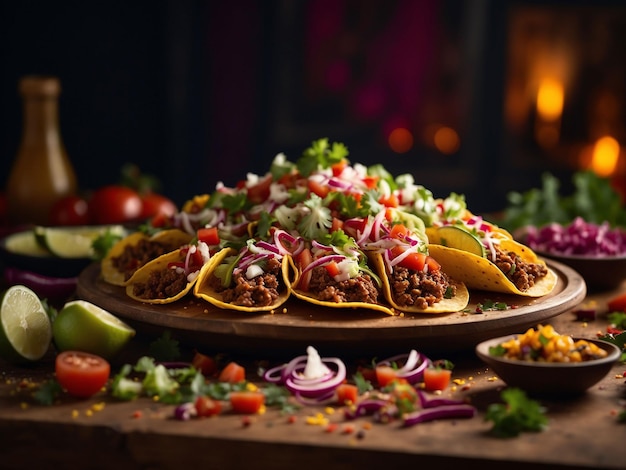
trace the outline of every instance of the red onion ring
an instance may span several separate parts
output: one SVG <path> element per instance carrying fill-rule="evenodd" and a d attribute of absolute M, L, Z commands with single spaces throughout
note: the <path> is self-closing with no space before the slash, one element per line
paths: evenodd
<path fill-rule="evenodd" d="M 413 349 L 407 354 L 401 354 L 384 360 L 377 363 L 377 365 L 390 365 L 393 363 L 403 362 L 403 365 L 396 372 L 396 376 L 404 379 L 412 384 L 416 383 L 422 379 L 424 371 L 429 365 L 431 362 L 429 358 Z"/>

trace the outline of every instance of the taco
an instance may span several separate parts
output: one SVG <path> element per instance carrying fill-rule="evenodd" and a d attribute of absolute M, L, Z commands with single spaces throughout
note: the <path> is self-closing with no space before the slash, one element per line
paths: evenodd
<path fill-rule="evenodd" d="M 213 261 L 208 245 L 202 241 L 196 244 L 186 245 L 171 252 L 162 255 L 144 265 L 136 271 L 126 284 L 126 294 L 133 299 L 144 303 L 157 304 L 165 304 L 175 302 L 190 292 L 197 280 L 203 268 L 209 268 Z"/>
<path fill-rule="evenodd" d="M 347 238 L 340 243 L 336 242 L 328 246 L 318 242 L 312 242 L 310 248 L 305 248 L 296 256 L 290 258 L 290 266 L 293 276 L 285 276 L 293 295 L 300 299 L 317 305 L 335 308 L 361 308 L 380 311 L 390 315 L 394 314 L 393 310 L 386 304 L 383 292 L 383 284 L 379 276 L 368 264 L 369 259 L 352 238 Z"/>
<path fill-rule="evenodd" d="M 194 290 L 194 295 L 220 308 L 248 312 L 261 312 L 275 310 L 287 301 L 290 292 L 284 279 L 288 272 L 288 254 L 299 241 L 282 230 L 274 230 L 272 241 L 249 239 L 245 246 L 238 250 L 234 248 L 224 248 L 214 256 L 210 268 L 203 270 Z"/>
<path fill-rule="evenodd" d="M 134 232 L 117 242 L 109 251 L 106 256 L 101 262 L 101 271 L 104 281 L 113 285 L 124 286 L 136 271 L 148 262 L 157 258 L 162 255 L 173 251 L 190 242 L 193 236 L 179 229 L 167 229 L 150 236 L 140 231 Z"/>
<path fill-rule="evenodd" d="M 508 239 L 492 239 L 490 245 L 483 256 L 460 249 L 433 243 L 429 244 L 429 250 L 449 275 L 463 282 L 471 289 L 521 295 L 531 297 L 539 297 L 549 294 L 555 287 L 558 279 L 556 273 L 528 247 L 514 240 Z"/>

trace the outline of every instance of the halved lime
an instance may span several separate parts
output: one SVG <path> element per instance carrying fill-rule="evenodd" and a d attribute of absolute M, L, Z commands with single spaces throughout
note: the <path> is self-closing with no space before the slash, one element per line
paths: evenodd
<path fill-rule="evenodd" d="M 124 234 L 124 228 L 121 226 L 87 226 L 83 227 L 35 227 L 35 236 L 40 245 L 46 248 L 55 256 L 66 258 L 90 258 L 95 254 L 92 245 L 95 239 L 102 235 L 107 231 L 122 235 Z"/>
<path fill-rule="evenodd" d="M 108 359 L 114 357 L 128 342 L 135 334 L 135 330 L 116 316 L 92 303 L 82 300 L 67 302 L 59 312 L 52 325 L 53 336 L 55 345 L 59 351 L 74 350 L 95 354 Z"/>
<path fill-rule="evenodd" d="M 31 230 L 20 232 L 8 236 L 5 240 L 5 249 L 14 254 L 30 256 L 50 257 L 52 255 L 48 249 L 40 244 L 36 237 L 35 233 Z"/>
<path fill-rule="evenodd" d="M 459 227 L 452 225 L 448 225 L 437 228 L 437 234 L 441 245 L 472 253 L 478 256 L 484 257 L 487 254 L 485 248 L 480 239 L 473 234 Z"/>
<path fill-rule="evenodd" d="M 51 322 L 43 304 L 37 295 L 30 289 L 22 285 L 14 285 L 3 293 L 0 305 L 0 352 L 5 359 L 14 362 L 23 362 L 36 361 L 42 358 L 49 349 L 52 338 Z"/>

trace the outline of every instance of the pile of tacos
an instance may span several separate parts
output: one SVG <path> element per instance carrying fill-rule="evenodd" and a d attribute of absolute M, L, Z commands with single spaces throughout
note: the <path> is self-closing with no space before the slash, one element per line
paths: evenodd
<path fill-rule="evenodd" d="M 453 194 L 441 200 L 407 174 L 394 177 L 380 165 L 367 166 L 349 163 L 347 147 L 319 138 L 293 163 L 282 153 L 275 157 L 268 172 L 262 176 L 250 174 L 234 188 L 218 183 L 214 193 L 194 196 L 179 212 L 156 227 L 149 224 L 117 243 L 102 262 L 102 277 L 107 282 L 124 287 L 129 297 L 145 303 L 170 303 L 190 294 L 220 308 L 250 312 L 265 312 L 279 309 L 290 298 L 326 307 L 370 309 L 391 315 L 406 312 L 432 314 L 456 312 L 465 309 L 473 289 L 536 297 L 548 295 L 556 286 L 557 276 L 532 250 L 513 239 L 509 233 L 473 214 L 467 209 L 463 195 Z M 475 245 L 472 253 L 446 235 L 451 227 L 467 235 Z"/>

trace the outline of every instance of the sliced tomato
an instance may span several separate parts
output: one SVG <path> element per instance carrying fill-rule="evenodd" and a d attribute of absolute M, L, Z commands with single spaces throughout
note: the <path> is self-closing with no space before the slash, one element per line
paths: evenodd
<path fill-rule="evenodd" d="M 70 395 L 81 398 L 91 397 L 102 389 L 107 382 L 110 376 L 110 364 L 102 357 L 84 352 L 67 350 L 58 354 L 55 361 L 55 373 L 58 382 Z"/>
<path fill-rule="evenodd" d="M 245 380 L 245 368 L 235 362 L 231 361 L 223 368 L 219 375 L 218 380 L 221 382 L 236 383 L 241 382 Z"/>
<path fill-rule="evenodd" d="M 358 387 L 353 384 L 343 383 L 338 386 L 336 390 L 337 402 L 341 405 L 348 405 L 356 403 L 358 396 Z"/>
<path fill-rule="evenodd" d="M 626 294 L 622 294 L 609 300 L 607 304 L 609 312 L 626 312 Z"/>
<path fill-rule="evenodd" d="M 380 365 L 375 367 L 376 379 L 378 384 L 382 389 L 398 378 L 395 369 L 390 366 Z"/>
<path fill-rule="evenodd" d="M 297 263 L 301 271 L 312 262 L 312 254 L 309 248 L 305 248 L 305 249 L 301 251 L 297 257 Z M 298 282 L 298 288 L 306 292 L 308 290 L 311 277 L 311 271 L 308 271 L 301 276 Z"/>
<path fill-rule="evenodd" d="M 233 411 L 237 413 L 250 414 L 258 413 L 265 404 L 265 395 L 259 391 L 250 391 L 247 390 L 243 391 L 234 391 L 230 393 L 229 400 Z"/>
<path fill-rule="evenodd" d="M 326 197 L 330 191 L 330 187 L 328 186 L 323 185 L 315 181 L 309 180 L 308 183 L 308 187 L 311 192 L 322 198 Z"/>
<path fill-rule="evenodd" d="M 206 228 L 201 228 L 197 230 L 197 236 L 198 240 L 203 242 L 210 246 L 218 245 L 220 243 L 220 239 L 217 227 L 208 227 Z"/>
<path fill-rule="evenodd" d="M 199 371 L 205 376 L 210 376 L 214 375 L 217 371 L 217 364 L 214 358 L 204 354 L 196 351 L 192 359 L 192 365 L 195 369 Z"/>
<path fill-rule="evenodd" d="M 254 204 L 259 204 L 267 200 L 270 194 L 270 187 L 273 180 L 271 174 L 269 174 L 259 180 L 256 184 L 251 186 L 247 188 L 247 196 L 248 200 Z"/>
<path fill-rule="evenodd" d="M 430 367 L 424 370 L 423 379 L 425 389 L 431 391 L 444 390 L 449 386 L 451 378 L 451 370 L 440 368 Z"/>
<path fill-rule="evenodd" d="M 197 397 L 194 403 L 196 410 L 197 415 L 200 417 L 209 417 L 217 415 L 221 413 L 222 407 L 220 402 L 209 397 L 201 395 Z"/>

